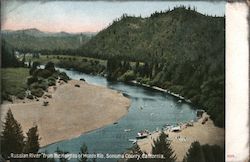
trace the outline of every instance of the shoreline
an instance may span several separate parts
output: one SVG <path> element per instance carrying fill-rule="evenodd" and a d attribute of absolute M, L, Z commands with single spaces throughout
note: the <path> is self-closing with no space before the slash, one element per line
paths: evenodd
<path fill-rule="evenodd" d="M 40 143 L 41 148 L 65 140 L 71 139 L 113 123 L 119 120 L 127 114 L 131 101 L 120 92 L 99 86 L 91 85 L 83 81 L 71 80 L 67 83 L 65 83 L 48 88 L 48 92 L 45 93 L 43 97 L 39 98 L 39 101 L 31 100 L 28 99 L 17 101 L 13 103 L 5 103 L 1 105 L 1 121 L 4 121 L 6 112 L 10 108 L 16 120 L 21 124 L 24 134 L 34 125 L 38 125 L 38 133 L 41 138 Z M 45 98 L 45 94 L 50 94 L 53 98 Z M 44 101 L 50 103 L 46 106 L 42 105 Z"/>
<path fill-rule="evenodd" d="M 180 95 L 170 91 L 166 89 L 160 88 L 162 87 L 153 86 L 147 85 L 149 84 L 140 83 L 135 80 L 128 82 L 131 83 L 135 85 L 139 85 L 147 88 L 152 88 L 150 89 L 156 90 L 162 92 L 168 93 L 168 94 L 178 98 L 182 100 L 183 100 L 188 103 L 192 103 L 191 100 L 187 99 L 184 97 Z"/>
<path fill-rule="evenodd" d="M 182 161 L 187 152 L 190 147 L 192 142 L 198 141 L 201 145 L 207 144 L 212 145 L 218 145 L 224 148 L 225 141 L 224 136 L 225 138 L 225 130 L 222 128 L 217 127 L 214 125 L 212 120 L 210 119 L 208 114 L 204 113 L 202 117 L 197 121 L 193 123 L 193 126 L 187 126 L 186 124 L 182 124 L 181 127 L 181 131 L 177 132 L 172 132 L 169 130 L 164 130 L 163 132 L 169 135 L 169 140 L 171 140 L 171 146 L 176 155 L 177 159 L 177 161 Z M 162 131 L 157 131 L 159 132 L 152 132 L 147 138 L 143 139 L 137 141 L 137 143 L 142 152 L 146 152 L 146 153 L 150 154 L 152 150 L 153 140 L 156 140 L 159 136 Z M 203 120 L 207 117 L 208 117 L 208 119 L 205 124 L 202 124 Z"/>

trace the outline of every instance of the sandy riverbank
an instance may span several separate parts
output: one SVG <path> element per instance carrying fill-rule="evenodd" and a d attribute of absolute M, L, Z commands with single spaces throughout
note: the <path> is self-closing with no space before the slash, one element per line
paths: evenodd
<path fill-rule="evenodd" d="M 116 91 L 108 89 L 104 87 L 90 85 L 82 81 L 72 80 L 61 85 L 57 85 L 56 88 L 49 87 L 48 94 L 52 94 L 52 98 L 41 98 L 37 101 L 26 100 L 25 103 L 18 101 L 14 103 L 6 103 L 1 106 L 1 120 L 3 121 L 6 113 L 9 108 L 11 109 L 15 118 L 21 125 L 24 132 L 27 132 L 29 128 L 35 125 L 38 125 L 39 134 L 41 137 L 40 144 L 43 146 L 59 141 L 76 137 L 84 133 L 113 123 L 122 117 L 127 114 L 130 103 L 130 100 Z M 43 101 L 47 101 L 49 102 L 48 106 L 43 106 Z M 81 86 L 79 87 L 75 87 L 75 83 Z"/>
<path fill-rule="evenodd" d="M 209 144 L 212 145 L 216 144 L 222 146 L 220 147 L 224 147 L 224 140 L 225 130 L 222 128 L 215 127 L 211 119 L 207 119 L 209 120 L 204 124 L 202 124 L 202 119 L 208 115 L 204 113 L 203 118 L 202 118 L 197 122 L 195 122 L 193 126 L 184 128 L 183 126 L 181 132 L 173 132 L 165 131 L 165 133 L 169 134 L 169 138 L 173 141 L 171 141 L 171 145 L 173 149 L 175 152 L 177 159 L 177 161 L 182 161 L 184 156 L 186 155 L 186 153 L 190 147 L 191 143 L 195 141 L 199 141 L 201 145 L 205 144 Z M 157 137 L 161 133 L 157 132 L 144 139 L 138 141 L 137 143 L 143 152 L 150 153 L 152 149 L 151 145 L 153 144 L 153 140 L 158 138 Z"/>

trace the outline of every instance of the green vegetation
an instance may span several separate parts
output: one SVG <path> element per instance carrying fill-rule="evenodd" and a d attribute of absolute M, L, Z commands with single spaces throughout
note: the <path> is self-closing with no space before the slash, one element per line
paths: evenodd
<path fill-rule="evenodd" d="M 176 154 L 175 156 L 174 152 L 171 147 L 170 142 L 167 138 L 168 138 L 168 134 L 167 136 L 163 131 L 158 138 L 157 140 L 154 140 L 154 143 L 152 149 L 152 154 L 162 154 L 164 157 L 164 159 L 162 159 L 156 160 L 159 162 L 175 162 L 176 160 Z"/>
<path fill-rule="evenodd" d="M 170 145 L 171 144 L 169 140 L 167 139 L 168 137 L 168 135 L 163 132 L 162 132 L 156 141 L 155 139 L 152 146 L 152 154 L 155 155 L 163 155 L 163 158 L 156 158 L 158 159 L 152 158 L 154 159 L 148 158 L 144 158 L 138 159 L 132 158 L 128 159 L 128 162 L 175 162 L 176 160 L 176 156 Z M 143 153 L 138 146 L 139 145 L 135 145 L 132 151 L 133 154 L 137 154 L 142 155 Z"/>
<path fill-rule="evenodd" d="M 1 55 L 2 53 L 1 62 L 1 67 L 5 68 L 8 67 L 22 67 L 24 66 L 23 62 L 19 61 L 15 56 L 14 50 L 13 47 L 4 40 L 2 40 L 1 45 Z"/>
<path fill-rule="evenodd" d="M 76 49 L 78 48 L 91 38 L 91 34 L 86 33 L 72 34 L 63 32 L 59 33 L 48 33 L 40 31 L 36 29 L 25 29 L 27 30 L 11 31 L 3 31 L 2 33 L 2 37 L 10 44 L 16 49 L 20 50 L 18 51 L 29 52 L 33 51 L 40 52 L 45 52 L 49 53 L 53 51 L 57 51 L 57 49 Z"/>
<path fill-rule="evenodd" d="M 22 153 L 25 144 L 24 141 L 24 137 L 23 132 L 21 128 L 21 126 L 14 118 L 12 113 L 10 109 L 9 109 L 6 116 L 5 121 L 3 124 L 3 129 L 1 137 L 1 153 L 5 159 L 6 158 L 11 154 L 9 153 Z"/>
<path fill-rule="evenodd" d="M 54 63 L 50 62 L 49 62 L 46 64 L 44 69 L 41 69 L 37 68 L 38 62 L 34 62 L 30 70 L 31 78 L 30 76 L 27 80 L 27 83 L 31 92 L 31 94 L 37 97 L 42 97 L 44 93 L 44 91 L 47 91 L 47 88 L 50 86 L 56 85 L 56 81 L 58 78 L 63 81 L 66 82 L 71 79 L 63 72 L 59 72 L 55 70 L 55 68 Z"/>
<path fill-rule="evenodd" d="M 190 148 L 187 153 L 183 160 L 183 162 L 224 162 L 225 160 L 224 154 L 224 150 L 220 147 L 216 145 L 211 146 L 209 145 L 203 145 L 201 146 L 199 142 L 193 142 L 190 147 Z"/>
<path fill-rule="evenodd" d="M 1 94 L 2 100 L 7 100 L 12 101 L 12 100 L 11 96 L 15 96 L 20 99 L 24 99 L 26 97 L 30 99 L 34 99 L 34 96 L 38 97 L 42 97 L 44 93 L 44 91 L 47 91 L 48 86 L 52 86 L 56 85 L 56 80 L 59 78 L 65 82 L 67 82 L 70 78 L 63 72 L 61 73 L 55 70 L 54 64 L 52 62 L 48 62 L 45 67 L 45 69 L 39 69 L 37 68 L 38 62 L 34 62 L 30 70 L 27 68 L 5 68 L 1 69 L 2 81 L 2 96 Z M 26 90 L 30 90 L 30 94 L 26 94 Z"/>
<path fill-rule="evenodd" d="M 1 84 L 2 90 L 2 100 L 11 100 L 9 95 L 13 95 L 18 97 L 22 99 L 25 94 L 25 90 L 26 91 L 28 87 L 26 83 L 27 79 L 27 78 L 29 75 L 29 69 L 27 68 L 2 68 L 1 71 L 1 76 L 2 86 Z"/>
<path fill-rule="evenodd" d="M 6 116 L 5 121 L 3 124 L 3 129 L 1 133 L 1 143 L 0 141 L 1 149 L 1 154 L 5 160 L 9 160 L 12 162 L 55 162 L 55 160 L 53 159 L 47 159 L 43 158 L 39 159 L 31 159 L 33 158 L 25 159 L 14 159 L 10 157 L 11 152 L 12 153 L 20 153 L 18 154 L 25 153 L 38 153 L 40 146 L 39 142 L 40 138 L 38 132 L 38 127 L 36 126 L 33 127 L 28 130 L 26 138 L 23 134 L 23 132 L 21 126 L 15 119 L 10 109 L 9 109 Z"/>
<path fill-rule="evenodd" d="M 88 154 L 88 150 L 86 145 L 87 144 L 83 143 L 80 149 L 80 153 L 78 154 L 84 155 Z M 80 162 L 87 162 L 87 157 L 83 156 L 77 160 Z"/>
<path fill-rule="evenodd" d="M 25 143 L 24 152 L 29 153 L 37 153 L 40 147 L 39 140 L 38 128 L 39 127 L 35 126 L 31 128 L 30 128 L 28 132 L 27 133 L 27 141 Z"/>
<path fill-rule="evenodd" d="M 121 60 L 129 60 L 149 62 L 156 62 L 169 63 L 174 62 L 178 64 L 181 62 L 184 63 L 187 61 L 194 61 L 203 57 L 213 57 L 211 56 L 223 57 L 224 43 L 224 17 L 212 17 L 203 15 L 193 10 L 182 7 L 178 7 L 173 10 L 159 13 L 157 12 L 151 15 L 151 17 L 145 18 L 124 15 L 119 19 L 115 20 L 112 25 L 100 32 L 83 46 L 83 55 L 94 56 L 98 58 L 111 58 L 115 56 L 123 59 Z"/>

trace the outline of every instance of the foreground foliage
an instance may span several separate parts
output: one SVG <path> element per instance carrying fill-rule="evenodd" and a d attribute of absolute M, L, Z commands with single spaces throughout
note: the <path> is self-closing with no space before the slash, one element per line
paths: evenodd
<path fill-rule="evenodd" d="M 9 159 L 11 153 L 21 153 L 25 152 L 29 153 L 37 153 L 37 152 L 39 148 L 39 137 L 38 133 L 37 126 L 30 128 L 28 132 L 27 133 L 27 137 L 25 138 L 20 124 L 16 121 L 10 109 L 9 109 L 6 116 L 1 137 L 1 154 L 2 154 L 4 158 Z"/>
<path fill-rule="evenodd" d="M 155 155 L 163 155 L 163 158 L 143 158 L 139 159 L 131 158 L 126 161 L 130 162 L 175 162 L 176 160 L 176 156 L 170 145 L 171 144 L 169 140 L 167 139 L 168 137 L 168 135 L 163 132 L 162 132 L 158 138 L 158 139 L 153 141 L 152 150 L 152 154 Z M 140 149 L 138 145 L 135 145 L 133 149 L 132 148 L 132 153 L 134 154 L 138 154 L 142 156 L 144 153 Z"/>
<path fill-rule="evenodd" d="M 14 95 L 21 99 L 25 97 L 25 90 L 27 89 L 27 85 L 26 83 L 28 75 L 29 77 L 29 72 L 28 68 L 2 68 L 1 71 L 1 88 L 1 94 L 2 100 L 7 100 L 12 101 L 10 95 Z"/>
<path fill-rule="evenodd" d="M 212 145 L 212 146 L 205 144 L 207 145 L 200 145 L 200 143 L 198 142 L 193 142 L 190 147 L 190 148 L 187 153 L 183 160 L 183 162 L 224 162 L 225 160 L 224 154 L 224 150 L 220 147 L 216 145 Z"/>

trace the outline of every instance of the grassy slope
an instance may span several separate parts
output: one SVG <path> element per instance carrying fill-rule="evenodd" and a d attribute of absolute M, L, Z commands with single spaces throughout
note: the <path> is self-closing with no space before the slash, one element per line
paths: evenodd
<path fill-rule="evenodd" d="M 2 92 L 4 91 L 9 94 L 14 95 L 16 95 L 23 91 L 27 89 L 27 83 L 26 85 L 27 79 L 27 78 L 29 75 L 29 69 L 27 68 L 2 68 L 1 70 L 2 88 Z"/>

